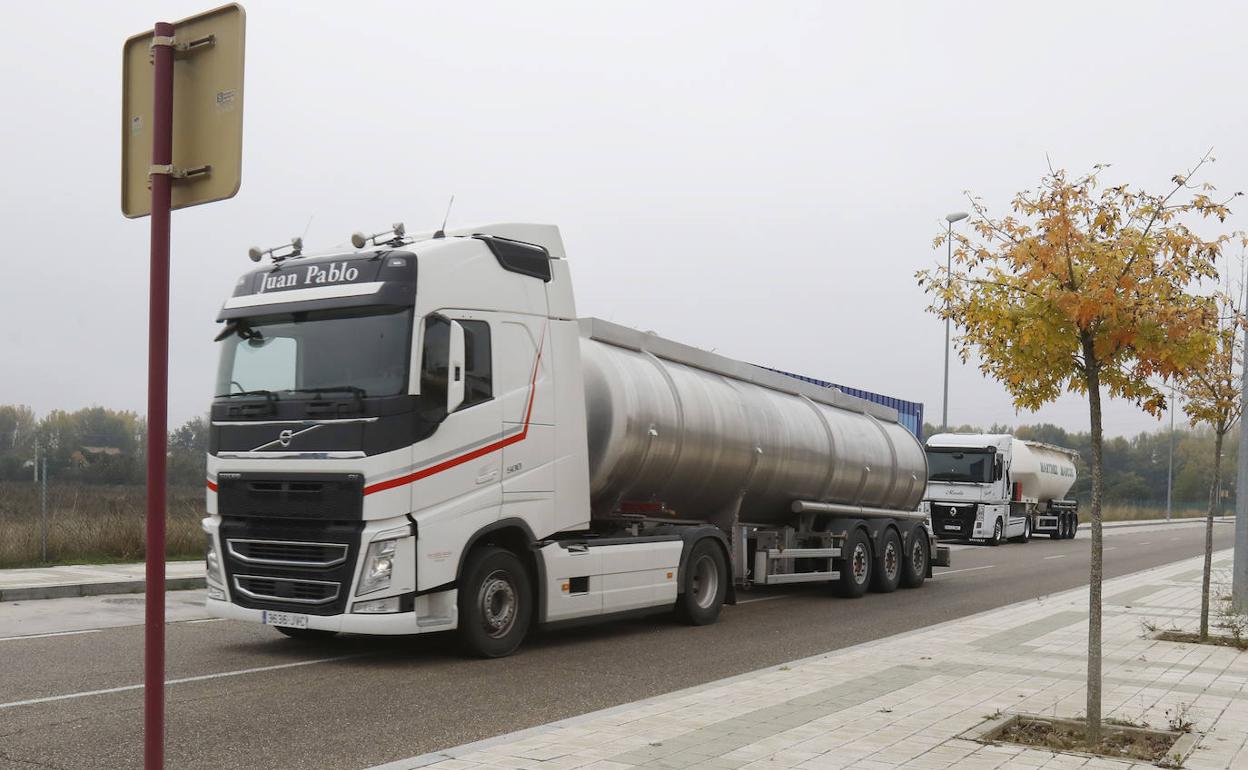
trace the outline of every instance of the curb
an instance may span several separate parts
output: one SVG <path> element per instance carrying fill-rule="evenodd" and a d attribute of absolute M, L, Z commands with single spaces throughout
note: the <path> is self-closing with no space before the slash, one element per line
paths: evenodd
<path fill-rule="evenodd" d="M 0 589 L 0 602 L 23 601 L 103 595 L 141 593 L 145 591 L 145 580 L 136 580 L 75 584 L 63 584 Z M 180 578 L 167 578 L 165 591 L 186 590 L 204 588 L 206 584 L 206 577 L 184 577 Z"/>
<path fill-rule="evenodd" d="M 1172 525 L 1191 523 L 1204 523 L 1206 519 L 1204 515 L 1196 517 L 1174 518 L 1168 521 L 1163 519 L 1133 521 L 1103 522 L 1101 528 L 1121 528 L 1141 526 Z M 1233 516 L 1219 516 L 1214 518 L 1214 524 L 1234 523 L 1235 519 Z M 1085 527 L 1091 523 L 1080 520 L 1080 530 L 1087 531 Z"/>

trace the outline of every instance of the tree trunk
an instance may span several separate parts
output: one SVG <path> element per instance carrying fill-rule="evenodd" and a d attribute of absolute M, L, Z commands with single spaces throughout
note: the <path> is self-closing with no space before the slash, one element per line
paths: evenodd
<path fill-rule="evenodd" d="M 1089 607 L 1086 714 L 1089 749 L 1094 750 L 1100 745 L 1101 729 L 1102 661 L 1101 657 L 1103 554 L 1102 525 L 1103 455 L 1102 438 L 1102 414 L 1098 364 L 1091 338 L 1085 335 L 1082 342 L 1089 402 L 1092 458 L 1091 533 L 1092 542 L 1090 560 Z"/>
<path fill-rule="evenodd" d="M 1213 545 L 1213 521 L 1218 502 L 1217 498 L 1221 479 L 1221 452 L 1225 431 L 1219 425 L 1215 435 L 1215 446 L 1214 471 L 1210 496 L 1210 501 L 1206 519 L 1204 561 L 1203 565 L 1200 628 L 1199 636 L 1201 641 L 1207 640 L 1210 597 L 1211 564 Z"/>

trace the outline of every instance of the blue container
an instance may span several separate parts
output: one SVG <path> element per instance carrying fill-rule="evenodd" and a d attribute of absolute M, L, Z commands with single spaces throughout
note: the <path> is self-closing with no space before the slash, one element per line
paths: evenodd
<path fill-rule="evenodd" d="M 818 386 L 838 389 L 848 395 L 890 407 L 897 411 L 899 422 L 921 442 L 923 441 L 922 431 L 923 423 L 923 403 L 913 402 L 873 392 L 834 383 L 767 367 L 763 368 Z"/>

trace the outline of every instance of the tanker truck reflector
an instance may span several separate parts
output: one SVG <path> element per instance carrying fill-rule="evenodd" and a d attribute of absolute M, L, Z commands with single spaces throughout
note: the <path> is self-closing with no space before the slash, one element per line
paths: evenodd
<path fill-rule="evenodd" d="M 214 615 L 271 626 L 287 636 L 307 640 L 337 633 L 404 634 L 457 630 L 465 652 L 490 658 L 512 653 L 532 629 L 626 614 L 673 612 L 692 626 L 716 622 L 724 605 L 755 585 L 825 582 L 847 596 L 919 587 L 948 556 L 918 508 L 930 481 L 925 450 L 891 405 L 853 396 L 820 380 L 782 374 L 599 319 L 577 319 L 568 264 L 558 228 L 548 225 L 504 223 L 414 235 L 396 230 L 387 242 L 347 253 L 289 255 L 243 275 L 220 311 L 220 361 L 210 428 L 207 499 L 208 611 Z"/>

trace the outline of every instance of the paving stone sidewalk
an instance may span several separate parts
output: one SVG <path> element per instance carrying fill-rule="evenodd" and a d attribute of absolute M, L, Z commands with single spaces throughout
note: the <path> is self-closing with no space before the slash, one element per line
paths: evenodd
<path fill-rule="evenodd" d="M 888 770 L 955 770 L 1100 768 L 1123 770 L 1151 765 L 1000 745 L 985 745 L 957 737 L 1000 710 L 1073 717 L 1082 714 L 1085 701 L 1087 591 L 1084 587 L 869 643 L 480 742 L 383 765 L 373 770 L 499 770 L 612 770 L 697 768 L 701 770 Z M 1144 624 L 1195 630 L 1199 615 L 1200 558 L 1105 581 L 1103 715 L 1163 727 L 1171 714 L 1183 709 L 1201 738 L 1183 768 L 1248 768 L 1248 654 L 1229 648 L 1165 642 L 1152 639 Z M 1230 550 L 1215 553 L 1214 596 L 1229 593 Z"/>

